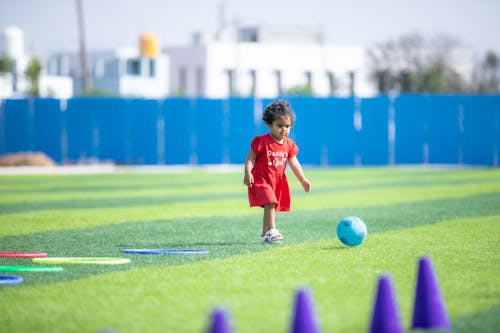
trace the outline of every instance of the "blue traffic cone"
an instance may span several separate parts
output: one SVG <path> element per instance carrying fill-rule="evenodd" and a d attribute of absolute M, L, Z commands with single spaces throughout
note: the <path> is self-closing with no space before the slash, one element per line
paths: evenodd
<path fill-rule="evenodd" d="M 316 315 L 313 302 L 313 299 L 310 292 L 307 289 L 303 288 L 297 290 L 295 297 L 295 305 L 292 324 L 290 331 L 292 333 L 317 333 L 321 332 Z"/>
<path fill-rule="evenodd" d="M 211 323 L 209 328 L 208 333 L 231 333 L 232 331 L 230 327 L 229 320 L 229 315 L 224 310 L 220 309 L 217 309 L 212 312 L 211 319 Z"/>
<path fill-rule="evenodd" d="M 384 275 L 379 278 L 378 283 L 370 328 L 370 333 L 403 333 L 404 329 L 402 325 L 397 302 L 391 279 L 389 275 Z"/>
<path fill-rule="evenodd" d="M 451 330 L 451 325 L 440 290 L 430 257 L 425 256 L 420 258 L 419 262 L 416 286 L 413 317 L 412 328 L 417 329 Z"/>

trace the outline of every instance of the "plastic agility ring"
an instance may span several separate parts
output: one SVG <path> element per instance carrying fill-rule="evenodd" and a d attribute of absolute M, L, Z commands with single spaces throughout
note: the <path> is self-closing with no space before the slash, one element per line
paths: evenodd
<path fill-rule="evenodd" d="M 208 250 L 186 249 L 126 249 L 122 250 L 123 253 L 132 254 L 206 254 L 210 252 Z"/>
<path fill-rule="evenodd" d="M 105 265 L 109 265 L 126 264 L 132 262 L 127 258 L 111 258 L 89 257 L 61 257 L 57 258 L 34 258 L 31 262 L 38 264 L 90 264 Z"/>
<path fill-rule="evenodd" d="M 34 258 L 47 257 L 47 253 L 41 252 L 0 252 L 0 257 L 22 258 Z"/>
<path fill-rule="evenodd" d="M 25 280 L 21 277 L 9 275 L 0 275 L 0 284 L 17 284 L 22 282 Z"/>
<path fill-rule="evenodd" d="M 59 272 L 63 271 L 63 267 L 43 266 L 0 266 L 0 272 Z"/>

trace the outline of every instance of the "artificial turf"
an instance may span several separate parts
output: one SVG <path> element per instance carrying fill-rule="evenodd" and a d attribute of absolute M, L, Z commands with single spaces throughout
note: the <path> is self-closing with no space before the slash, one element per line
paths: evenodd
<path fill-rule="evenodd" d="M 63 273 L 23 273 L 25 284 L 0 287 L 0 326 L 9 332 L 95 332 L 108 328 L 120 332 L 201 332 L 206 327 L 210 310 L 219 305 L 229 309 L 236 332 L 286 332 L 289 324 L 294 290 L 301 285 L 311 289 L 323 332 L 358 332 L 367 330 L 377 277 L 384 272 L 393 275 L 405 327 L 410 323 L 417 260 L 422 255 L 432 256 L 455 332 L 495 332 L 500 325 L 500 255 L 498 246 L 500 237 L 500 171 L 495 169 L 393 168 L 350 168 L 346 169 L 305 169 L 314 187 L 311 193 L 302 193 L 291 175 L 293 204 L 292 212 L 279 214 L 277 223 L 285 238 L 282 245 L 264 247 L 258 243 L 262 211 L 258 208 L 249 209 L 240 173 L 214 173 L 195 171 L 184 173 L 139 173 L 129 172 L 101 175 L 43 176 L 0 176 L 0 251 L 45 251 L 51 256 L 94 256 L 131 258 L 132 264 L 115 266 L 65 265 Z M 366 242 L 357 248 L 346 248 L 335 237 L 336 223 L 346 215 L 357 215 L 367 222 L 369 233 Z M 200 248 L 210 250 L 209 255 L 127 255 L 120 253 L 123 248 Z M 29 260 L 1 258 L 0 265 L 30 264 Z"/>

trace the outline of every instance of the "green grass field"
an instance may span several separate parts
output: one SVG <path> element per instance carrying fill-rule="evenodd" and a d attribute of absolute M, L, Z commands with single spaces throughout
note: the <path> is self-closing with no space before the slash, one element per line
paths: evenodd
<path fill-rule="evenodd" d="M 284 243 L 276 246 L 262 246 L 257 238 L 261 230 L 262 209 L 248 207 L 242 173 L 212 173 L 200 170 L 178 173 L 148 173 L 126 172 L 89 175 L 0 176 L 0 251 L 45 251 L 51 256 L 129 257 L 132 263 L 124 265 L 65 265 L 62 273 L 18 273 L 26 279 L 23 284 L 0 286 L 0 332 L 99 332 L 107 329 L 113 332 L 203 332 L 208 325 L 210 312 L 216 307 L 228 309 L 235 332 L 288 332 L 294 295 L 298 287 L 307 286 L 312 292 L 323 332 L 367 332 L 371 314 L 377 278 L 382 274 L 390 274 L 393 279 L 404 326 L 409 332 L 414 296 L 417 261 L 422 254 L 431 256 L 452 323 L 454 332 L 498 332 L 500 325 L 500 169 L 394 168 L 305 169 L 313 185 L 312 193 L 303 193 L 293 175 L 288 173 L 292 189 L 292 212 L 278 214 L 277 225 L 284 237 Z M 336 226 L 341 217 L 355 214 L 366 222 L 369 234 L 364 244 L 355 248 L 346 248 L 336 238 Z M 207 255 L 127 255 L 120 252 L 126 248 L 185 248 L 210 250 Z M 0 265 L 31 265 L 31 259 L 0 258 Z"/>

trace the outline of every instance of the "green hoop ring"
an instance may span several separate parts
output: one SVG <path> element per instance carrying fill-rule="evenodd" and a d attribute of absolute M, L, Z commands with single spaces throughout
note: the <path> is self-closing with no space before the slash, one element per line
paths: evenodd
<path fill-rule="evenodd" d="M 63 271 L 63 267 L 43 266 L 0 266 L 0 272 L 59 272 Z"/>

